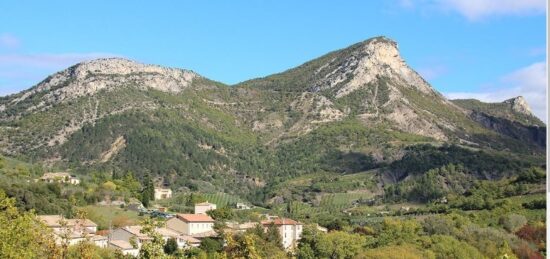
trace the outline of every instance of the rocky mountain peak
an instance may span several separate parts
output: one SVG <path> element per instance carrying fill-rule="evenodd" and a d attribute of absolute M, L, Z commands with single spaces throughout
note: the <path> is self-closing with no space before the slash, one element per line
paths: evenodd
<path fill-rule="evenodd" d="M 531 109 L 526 100 L 521 96 L 517 96 L 519 97 L 512 98 L 504 101 L 503 103 L 509 104 L 510 105 L 512 110 L 516 112 L 528 115 L 533 115 Z"/>
<path fill-rule="evenodd" d="M 34 87 L 24 92 L 15 98 L 11 100 L 10 104 L 16 104 L 40 94 L 41 101 L 28 109 L 32 110 L 64 101 L 80 97 L 93 95 L 101 91 L 112 91 L 124 87 L 131 87 L 142 90 L 152 89 L 165 92 L 177 93 L 188 87 L 194 78 L 200 76 L 192 71 L 182 69 L 161 67 L 162 66 L 144 64 L 134 61 L 122 58 L 102 58 L 80 63 L 52 75 Z"/>
<path fill-rule="evenodd" d="M 314 89 L 318 90 L 331 89 L 335 89 L 337 98 L 345 96 L 362 87 L 374 82 L 382 77 L 386 78 L 398 84 L 408 87 L 412 87 L 426 94 L 434 95 L 435 91 L 421 76 L 408 66 L 401 56 L 396 42 L 386 37 L 376 37 L 351 46 L 340 51 L 341 56 L 333 58 L 329 63 L 319 69 L 318 73 L 324 70 L 325 76 L 318 81 Z"/>

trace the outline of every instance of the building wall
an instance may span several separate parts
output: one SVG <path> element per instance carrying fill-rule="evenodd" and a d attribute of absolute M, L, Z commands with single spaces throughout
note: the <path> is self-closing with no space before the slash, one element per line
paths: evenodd
<path fill-rule="evenodd" d="M 154 199 L 157 200 L 169 198 L 173 197 L 172 196 L 172 192 L 171 190 L 163 191 L 156 189 L 155 190 L 154 195 Z"/>
<path fill-rule="evenodd" d="M 190 235 L 207 232 L 212 231 L 214 223 L 208 222 L 196 222 L 198 223 L 193 222 L 191 223 L 189 223 L 189 234 L 187 235 Z"/>
<path fill-rule="evenodd" d="M 302 225 L 283 225 L 279 226 L 279 232 L 282 238 L 283 244 L 284 249 L 288 249 L 292 248 L 292 246 L 296 245 L 299 240 L 300 240 L 302 235 L 303 227 Z"/>
<path fill-rule="evenodd" d="M 102 248 L 107 247 L 108 243 L 108 239 L 103 239 L 99 240 L 94 240 L 94 244 L 97 246 Z"/>
<path fill-rule="evenodd" d="M 189 231 L 188 224 L 182 220 L 177 218 L 172 218 L 168 220 L 167 219 L 166 224 L 167 228 L 169 228 L 184 234 L 189 235 Z"/>

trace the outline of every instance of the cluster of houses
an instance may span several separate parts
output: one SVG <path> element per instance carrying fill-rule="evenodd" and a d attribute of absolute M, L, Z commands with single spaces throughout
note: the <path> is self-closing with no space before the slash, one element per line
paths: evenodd
<path fill-rule="evenodd" d="M 111 247 L 120 250 L 123 254 L 137 256 L 141 247 L 144 243 L 149 241 L 152 238 L 141 232 L 142 227 L 138 225 L 126 226 L 111 230 L 106 237 L 97 234 L 97 225 L 93 222 L 87 219 L 66 219 L 58 215 L 44 215 L 39 217 L 48 227 L 52 229 L 58 244 L 64 243 L 71 245 L 84 241 L 90 241 L 100 247 Z M 162 236 L 165 241 L 174 238 L 179 248 L 184 249 L 191 247 L 198 247 L 204 238 L 214 238 L 218 237 L 218 233 L 214 229 L 214 222 L 216 221 L 205 213 L 216 208 L 216 204 L 206 202 L 195 204 L 194 214 L 177 214 L 173 217 L 165 221 L 164 226 L 156 228 L 155 231 Z M 282 244 L 285 249 L 289 249 L 293 248 L 301 237 L 303 229 L 303 224 L 292 219 L 271 217 L 264 221 L 260 222 L 249 222 L 245 223 L 227 222 L 225 231 L 234 232 L 242 232 L 260 225 L 266 229 L 272 224 L 277 227 L 282 238 Z"/>

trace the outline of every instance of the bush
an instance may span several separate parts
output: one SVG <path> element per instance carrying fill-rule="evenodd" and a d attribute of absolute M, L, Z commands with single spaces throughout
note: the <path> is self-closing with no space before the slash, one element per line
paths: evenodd
<path fill-rule="evenodd" d="M 527 223 L 527 220 L 525 216 L 516 214 L 509 214 L 511 215 L 504 216 L 499 219 L 499 224 L 504 227 L 503 228 L 512 233 L 516 231 L 522 227 Z"/>

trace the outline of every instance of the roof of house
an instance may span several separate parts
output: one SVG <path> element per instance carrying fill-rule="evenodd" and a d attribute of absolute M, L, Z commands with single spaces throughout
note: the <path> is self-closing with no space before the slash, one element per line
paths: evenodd
<path fill-rule="evenodd" d="M 262 221 L 263 226 L 264 225 L 269 225 L 273 223 L 275 225 L 302 225 L 302 223 L 296 221 L 288 218 L 277 218 L 272 220 Z"/>
<path fill-rule="evenodd" d="M 177 218 L 187 222 L 214 222 L 214 219 L 207 215 L 201 214 L 177 214 Z"/>
<path fill-rule="evenodd" d="M 120 228 L 122 229 L 136 236 L 136 237 L 144 239 L 149 238 L 146 234 L 140 232 L 142 228 L 141 226 L 135 225 L 133 226 L 127 226 Z"/>
<path fill-rule="evenodd" d="M 125 250 L 135 249 L 129 242 L 122 240 L 112 240 L 108 243 L 111 245 L 119 248 Z"/>
<path fill-rule="evenodd" d="M 60 227 L 62 226 L 61 221 L 65 221 L 66 226 L 71 227 L 78 225 L 80 225 L 86 227 L 97 227 L 97 224 L 92 221 L 88 219 L 66 219 L 60 215 L 38 215 L 40 216 L 36 216 L 49 227 Z"/>

